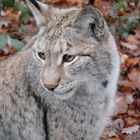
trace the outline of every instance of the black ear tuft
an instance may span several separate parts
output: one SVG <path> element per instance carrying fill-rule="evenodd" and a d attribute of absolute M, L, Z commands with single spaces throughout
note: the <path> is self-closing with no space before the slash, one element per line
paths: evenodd
<path fill-rule="evenodd" d="M 90 23 L 89 25 L 91 28 L 91 29 L 93 33 L 96 25 L 94 23 Z"/>
<path fill-rule="evenodd" d="M 89 0 L 88 3 L 88 5 L 94 5 L 95 1 L 96 0 Z"/>
<path fill-rule="evenodd" d="M 39 10 L 40 10 L 40 8 L 37 2 L 35 1 L 37 0 L 30 0 L 33 5 Z"/>

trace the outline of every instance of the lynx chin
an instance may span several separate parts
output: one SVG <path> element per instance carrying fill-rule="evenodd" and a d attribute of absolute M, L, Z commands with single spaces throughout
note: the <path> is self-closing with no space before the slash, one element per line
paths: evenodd
<path fill-rule="evenodd" d="M 103 130 L 111 115 L 114 107 L 117 84 L 119 73 L 119 57 L 116 45 L 113 37 L 109 31 L 108 27 L 100 11 L 90 5 L 89 5 L 82 9 L 73 8 L 67 9 L 61 9 L 55 8 L 37 1 L 32 2 L 28 0 L 26 1 L 33 14 L 38 27 L 38 32 L 25 47 L 22 51 L 2 62 L 0 62 L 0 129 L 0 140 L 99 140 Z"/>

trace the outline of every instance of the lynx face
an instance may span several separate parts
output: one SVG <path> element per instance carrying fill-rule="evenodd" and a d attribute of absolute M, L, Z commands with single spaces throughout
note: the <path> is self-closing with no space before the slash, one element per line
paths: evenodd
<path fill-rule="evenodd" d="M 82 10 L 74 9 L 65 10 L 51 9 L 49 11 L 49 18 L 46 11 L 48 6 L 43 4 L 39 2 L 38 3 L 43 14 L 38 10 L 30 3 L 27 1 L 35 16 L 38 25 L 40 30 L 38 34 L 38 38 L 33 46 L 35 59 L 42 69 L 40 73 L 41 77 L 41 82 L 45 89 L 50 92 L 55 96 L 63 100 L 70 98 L 74 94 L 76 94 L 76 90 L 82 86 L 87 86 L 91 83 L 99 83 L 102 85 L 107 79 L 110 72 L 112 68 L 109 49 L 105 44 L 109 43 L 108 42 L 108 35 L 109 33 L 104 20 L 102 16 L 99 11 L 89 6 Z M 40 17 L 37 17 L 37 13 Z"/>

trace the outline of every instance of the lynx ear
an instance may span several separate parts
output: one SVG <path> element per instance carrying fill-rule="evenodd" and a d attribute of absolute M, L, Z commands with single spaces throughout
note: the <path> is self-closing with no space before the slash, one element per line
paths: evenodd
<path fill-rule="evenodd" d="M 37 2 L 39 6 L 40 11 L 44 14 L 48 13 L 49 7 L 48 5 L 38 1 Z"/>
<path fill-rule="evenodd" d="M 95 2 L 95 0 L 89 0 L 88 3 L 88 5 L 93 5 Z"/>
<path fill-rule="evenodd" d="M 43 12 L 47 12 L 48 8 L 48 6 L 47 5 L 37 1 L 33 0 L 26 0 L 26 2 L 31 10 L 35 18 L 37 24 L 39 28 L 43 26 L 45 26 L 46 22 L 45 15 L 44 17 Z"/>
<path fill-rule="evenodd" d="M 82 10 L 78 16 L 75 22 L 75 25 L 77 29 L 86 34 L 89 34 L 94 36 L 98 39 L 99 39 L 104 35 L 105 31 L 105 23 L 104 19 L 102 15 L 99 11 L 99 10 L 96 9 L 91 6 L 88 6 Z"/>

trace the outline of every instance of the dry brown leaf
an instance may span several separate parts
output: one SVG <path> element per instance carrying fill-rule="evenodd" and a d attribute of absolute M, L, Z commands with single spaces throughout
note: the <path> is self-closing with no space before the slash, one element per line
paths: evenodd
<path fill-rule="evenodd" d="M 137 50 L 138 49 L 138 45 L 134 44 L 132 44 L 124 42 L 120 42 L 121 46 L 122 46 L 128 49 L 133 50 Z"/>
<path fill-rule="evenodd" d="M 112 137 L 114 138 L 110 138 L 107 140 L 121 140 L 121 138 L 117 137 Z"/>
<path fill-rule="evenodd" d="M 120 53 L 120 57 L 121 63 L 125 63 L 125 61 L 130 57 L 128 55 Z"/>
<path fill-rule="evenodd" d="M 136 68 L 134 69 L 128 74 L 128 78 L 132 81 L 134 81 L 137 85 L 138 88 L 140 85 L 140 68 Z"/>
<path fill-rule="evenodd" d="M 78 0 L 45 0 L 46 3 L 49 3 L 57 5 L 63 7 L 67 7 L 74 6 L 81 7 L 82 5 L 82 1 Z"/>
<path fill-rule="evenodd" d="M 105 128 L 104 132 L 102 133 L 101 140 L 106 140 L 106 138 L 107 138 L 110 131 L 110 129 L 109 128 Z"/>
<path fill-rule="evenodd" d="M 131 67 L 137 64 L 138 63 L 140 63 L 140 58 L 136 57 L 132 58 L 127 58 L 125 61 L 126 68 L 127 67 Z"/>
<path fill-rule="evenodd" d="M 126 113 L 128 109 L 128 104 L 124 96 L 121 96 L 117 98 L 116 103 L 116 109 L 113 115 L 122 114 Z"/>
<path fill-rule="evenodd" d="M 137 132 L 139 130 L 140 126 L 136 124 L 136 125 L 126 128 L 125 127 L 122 131 L 123 134 L 133 135 L 132 134 Z"/>
<path fill-rule="evenodd" d="M 134 30 L 136 38 L 140 40 L 140 29 L 138 30 Z"/>
<path fill-rule="evenodd" d="M 125 119 L 126 122 L 126 126 L 131 126 L 137 123 L 138 122 L 137 118 L 135 118 L 129 117 Z"/>
<path fill-rule="evenodd" d="M 12 9 L 8 9 L 4 12 L 6 12 L 6 15 L 8 15 L 10 21 L 17 23 L 18 23 L 20 19 L 21 11 L 15 11 Z"/>
<path fill-rule="evenodd" d="M 119 91 L 123 94 L 129 94 L 133 93 L 133 89 L 130 87 L 125 87 L 123 86 L 119 88 Z"/>
<path fill-rule="evenodd" d="M 129 116 L 136 117 L 136 118 L 140 117 L 140 113 L 136 112 L 133 110 L 128 110 L 128 112 L 127 112 Z"/>
<path fill-rule="evenodd" d="M 111 129 L 108 134 L 108 137 L 116 137 L 119 132 L 122 131 L 122 130 L 124 126 L 124 122 L 122 118 L 118 118 L 120 119 L 117 119 L 112 122 Z"/>
<path fill-rule="evenodd" d="M 140 44 L 140 42 L 135 35 L 129 35 L 126 39 L 126 40 L 129 44 L 133 44 L 138 45 Z"/>
<path fill-rule="evenodd" d="M 120 87 L 121 86 L 119 90 L 121 93 L 125 94 L 129 94 L 133 93 L 134 89 L 135 91 L 136 89 L 138 86 L 138 85 L 136 81 L 134 81 L 127 79 L 123 79 L 122 81 L 122 78 L 119 82 Z"/>
<path fill-rule="evenodd" d="M 140 131 L 137 132 L 131 135 L 124 135 L 123 140 L 140 140 Z"/>

